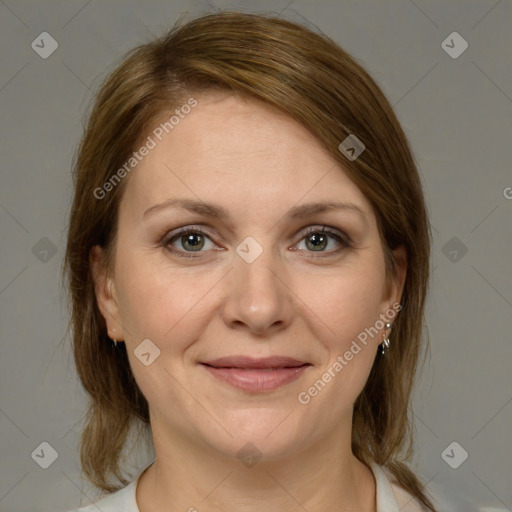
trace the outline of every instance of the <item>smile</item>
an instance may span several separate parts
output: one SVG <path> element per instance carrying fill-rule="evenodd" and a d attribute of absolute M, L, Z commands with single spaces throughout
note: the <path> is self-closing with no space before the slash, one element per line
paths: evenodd
<path fill-rule="evenodd" d="M 271 391 L 283 386 L 300 378 L 305 371 L 311 364 L 291 358 L 278 356 L 260 359 L 256 359 L 244 356 L 235 356 L 209 361 L 201 364 L 212 376 L 238 389 L 249 392 L 258 392 Z"/>

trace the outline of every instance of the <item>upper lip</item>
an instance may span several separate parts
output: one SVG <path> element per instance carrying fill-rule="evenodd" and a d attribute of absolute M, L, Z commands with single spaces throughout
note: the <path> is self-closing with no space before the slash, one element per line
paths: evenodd
<path fill-rule="evenodd" d="M 295 367 L 302 366 L 309 363 L 289 357 L 281 356 L 274 356 L 263 358 L 256 358 L 245 356 L 230 356 L 202 362 L 202 364 L 219 368 L 250 368 L 257 369 Z"/>

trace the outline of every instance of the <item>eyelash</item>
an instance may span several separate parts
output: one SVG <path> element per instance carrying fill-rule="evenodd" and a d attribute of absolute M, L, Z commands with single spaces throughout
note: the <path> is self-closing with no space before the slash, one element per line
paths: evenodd
<path fill-rule="evenodd" d="M 200 253 L 205 251 L 197 251 L 198 255 L 194 255 L 192 251 L 184 251 L 173 248 L 172 243 L 174 240 L 187 234 L 199 234 L 207 237 L 211 239 L 209 234 L 200 228 L 196 228 L 189 226 L 186 227 L 180 228 L 173 232 L 169 233 L 162 239 L 161 244 L 165 249 L 179 257 L 186 258 L 201 258 Z M 300 242 L 309 235 L 313 233 L 319 233 L 328 235 L 336 240 L 342 247 L 331 251 L 318 251 L 321 253 L 327 254 L 329 256 L 337 253 L 344 249 L 352 247 L 352 243 L 350 239 L 347 235 L 342 235 L 336 232 L 326 229 L 326 225 L 319 228 L 315 226 L 311 226 L 303 235 L 299 241 Z M 321 255 L 315 255 L 312 257 L 326 257 Z M 313 253 L 316 251 L 305 251 Z"/>

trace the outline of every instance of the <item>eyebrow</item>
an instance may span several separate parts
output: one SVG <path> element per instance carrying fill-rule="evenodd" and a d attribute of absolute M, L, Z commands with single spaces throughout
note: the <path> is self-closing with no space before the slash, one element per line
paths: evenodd
<path fill-rule="evenodd" d="M 231 216 L 227 210 L 221 206 L 185 198 L 172 198 L 155 205 L 147 209 L 143 214 L 143 218 L 153 215 L 163 210 L 171 208 L 177 208 L 209 217 L 231 221 Z M 334 210 L 344 210 L 353 211 L 359 214 L 367 224 L 368 220 L 366 214 L 359 206 L 353 203 L 343 202 L 329 201 L 325 202 L 310 203 L 293 207 L 286 213 L 285 218 L 294 220 L 304 218 L 312 215 Z"/>

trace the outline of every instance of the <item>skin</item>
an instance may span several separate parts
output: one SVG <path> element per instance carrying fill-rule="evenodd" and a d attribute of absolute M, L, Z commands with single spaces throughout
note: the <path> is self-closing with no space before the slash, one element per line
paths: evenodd
<path fill-rule="evenodd" d="M 406 270 L 404 249 L 394 251 L 398 262 L 396 281 L 387 274 L 375 215 L 368 200 L 312 135 L 298 123 L 261 102 L 211 92 L 196 96 L 199 105 L 142 160 L 130 176 L 120 207 L 114 266 L 108 273 L 99 246 L 91 251 L 98 303 L 111 337 L 125 341 L 135 379 L 148 401 L 156 461 L 140 477 L 136 497 L 141 512 L 180 511 L 257 511 L 263 502 L 266 512 L 289 510 L 376 511 L 375 481 L 370 470 L 351 453 L 352 405 L 363 388 L 385 331 L 381 331 L 305 406 L 296 397 L 318 380 L 364 329 L 371 326 L 400 299 Z M 232 355 L 289 356 L 312 364 L 299 379 L 270 392 L 250 393 L 232 387 L 211 376 L 198 362 Z M 171 207 L 143 212 L 171 198 L 188 198 L 225 207 L 232 219 L 217 219 Z M 308 202 L 344 201 L 358 206 L 365 216 L 348 207 L 293 220 L 284 217 L 291 208 Z M 325 227 L 341 236 L 348 235 L 353 242 L 348 247 L 329 235 L 317 251 L 305 229 Z M 151 339 L 161 354 L 147 367 L 135 357 L 134 351 L 143 339 Z M 264 251 L 250 264 L 235 251 L 246 237 L 253 237 Z M 250 441 L 263 455 L 251 468 L 241 463 L 236 453 Z M 207 234 L 194 237 L 191 248 L 183 234 L 168 242 L 177 227 L 203 228 Z M 179 252 L 199 257 L 182 258 L 165 248 L 165 242 Z M 192 247 L 205 242 L 198 253 Z"/>

